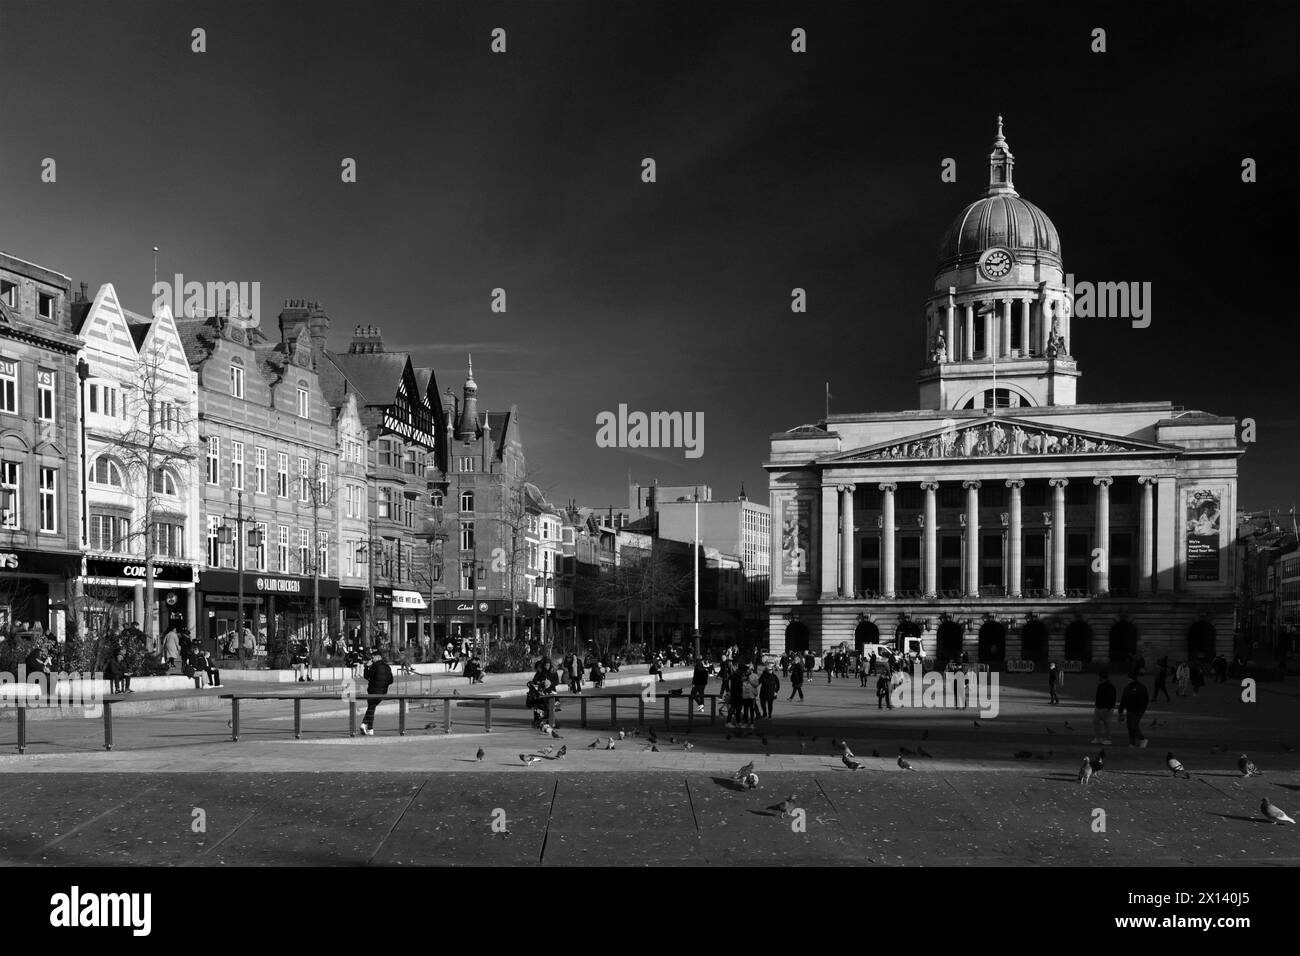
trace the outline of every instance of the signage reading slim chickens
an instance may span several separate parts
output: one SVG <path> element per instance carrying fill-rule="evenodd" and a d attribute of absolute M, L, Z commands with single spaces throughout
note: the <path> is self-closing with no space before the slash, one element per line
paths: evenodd
<path fill-rule="evenodd" d="M 802 499 L 795 498 L 786 500 L 782 504 L 781 544 L 782 576 L 784 583 L 806 584 L 809 579 L 808 554 L 809 544 L 810 517 L 807 502 Z"/>
<path fill-rule="evenodd" d="M 1187 581 L 1219 581 L 1219 556 L 1221 541 L 1220 504 L 1221 500 L 1219 491 L 1204 489 L 1187 492 L 1186 516 L 1187 520 L 1185 564 Z"/>

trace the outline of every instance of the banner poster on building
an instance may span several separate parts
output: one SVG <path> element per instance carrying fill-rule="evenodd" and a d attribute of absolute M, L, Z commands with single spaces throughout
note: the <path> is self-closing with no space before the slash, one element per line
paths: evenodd
<path fill-rule="evenodd" d="M 1185 565 L 1187 581 L 1219 581 L 1219 576 L 1221 537 L 1220 494 L 1219 490 L 1202 489 L 1187 492 L 1186 520 L 1187 520 Z"/>
<path fill-rule="evenodd" d="M 783 582 L 801 584 L 809 581 L 810 513 L 807 499 L 786 499 L 782 504 L 782 538 L 781 553 Z"/>

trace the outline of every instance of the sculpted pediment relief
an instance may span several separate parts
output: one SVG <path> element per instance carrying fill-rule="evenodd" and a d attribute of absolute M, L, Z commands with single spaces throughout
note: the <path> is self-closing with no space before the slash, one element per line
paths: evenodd
<path fill-rule="evenodd" d="M 830 460 L 841 461 L 921 460 L 1140 453 L 1167 453 L 1176 450 L 1159 444 L 1076 430 L 1046 427 L 1037 423 L 1013 419 L 995 419 L 966 424 L 951 423 L 948 427 L 920 434 L 907 439 L 870 446 L 840 455 Z"/>

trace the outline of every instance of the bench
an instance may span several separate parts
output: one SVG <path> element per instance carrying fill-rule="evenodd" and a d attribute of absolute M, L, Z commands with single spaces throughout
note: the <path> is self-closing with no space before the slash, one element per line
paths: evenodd
<path fill-rule="evenodd" d="M 357 732 L 357 702 L 375 700 L 383 702 L 392 701 L 398 703 L 399 736 L 405 736 L 407 708 L 407 701 L 444 701 L 443 720 L 443 731 L 449 734 L 451 726 L 451 711 L 454 701 L 480 702 L 484 704 L 484 732 L 491 732 L 492 703 L 500 698 L 490 695 L 435 694 L 375 694 L 357 694 L 346 697 L 349 707 L 349 737 L 355 737 Z M 306 700 L 338 701 L 343 698 L 336 694 L 290 695 L 238 694 L 222 694 L 220 698 L 231 700 L 232 712 L 231 727 L 233 741 L 238 741 L 240 734 L 240 700 L 290 700 L 294 702 L 294 739 L 301 739 L 301 701 Z"/>

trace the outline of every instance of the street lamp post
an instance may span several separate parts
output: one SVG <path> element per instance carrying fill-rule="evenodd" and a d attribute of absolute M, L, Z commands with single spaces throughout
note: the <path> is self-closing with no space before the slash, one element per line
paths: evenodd
<path fill-rule="evenodd" d="M 236 633 L 238 658 L 241 662 L 245 660 L 245 650 L 243 637 L 244 623 L 244 546 L 250 544 L 254 547 L 259 547 L 261 543 L 260 533 L 256 527 L 245 537 L 242 526 L 246 523 L 254 523 L 254 518 L 244 518 L 242 511 L 242 502 L 243 492 L 239 491 L 237 498 L 237 513 L 234 530 L 224 521 L 218 532 L 218 540 L 223 544 L 235 544 L 238 587 Z"/>

